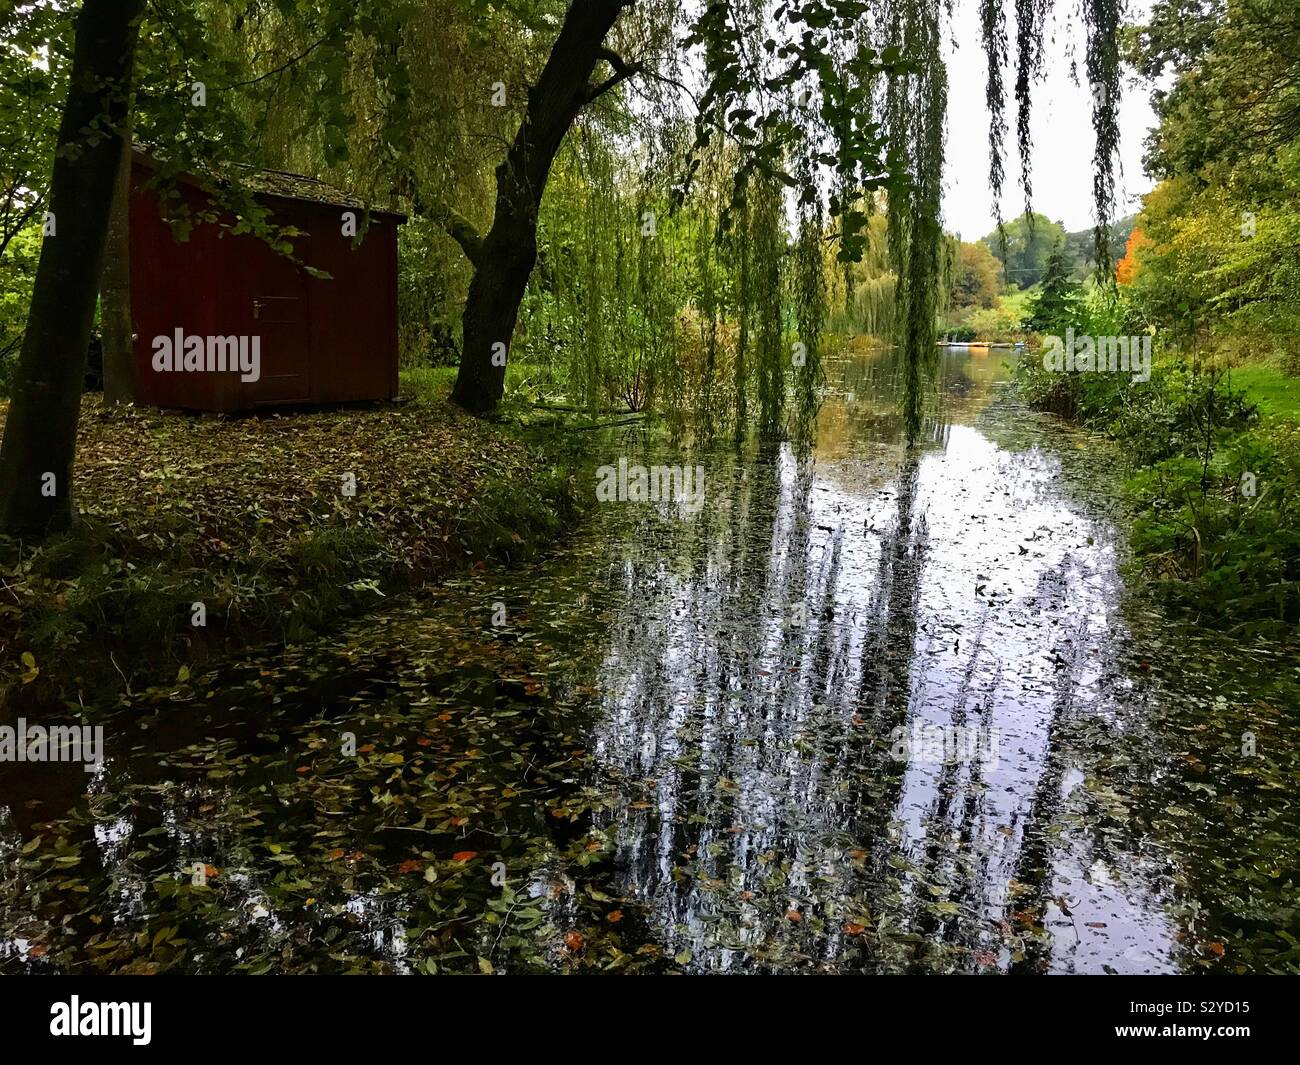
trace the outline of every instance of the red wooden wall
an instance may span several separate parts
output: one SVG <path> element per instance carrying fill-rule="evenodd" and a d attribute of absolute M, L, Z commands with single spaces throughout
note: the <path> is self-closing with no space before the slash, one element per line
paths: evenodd
<path fill-rule="evenodd" d="M 398 395 L 397 230 L 400 216 L 372 213 L 369 229 L 360 245 L 342 234 L 344 207 L 270 196 L 258 198 L 273 210 L 276 223 L 294 226 L 308 234 L 293 239 L 296 258 L 331 275 L 329 280 L 313 277 L 251 235 L 234 236 L 213 223 L 192 230 L 187 241 L 178 244 L 159 212 L 157 193 L 144 185 L 152 171 L 136 160 L 130 222 L 131 298 L 136 331 L 136 401 L 145 405 L 231 412 L 268 406 L 392 399 Z M 178 327 L 188 336 L 260 336 L 261 376 L 257 382 L 241 382 L 239 372 L 156 372 L 153 367 L 155 336 L 172 336 Z M 205 208 L 207 197 L 199 188 L 182 184 L 175 190 L 197 211 Z"/>

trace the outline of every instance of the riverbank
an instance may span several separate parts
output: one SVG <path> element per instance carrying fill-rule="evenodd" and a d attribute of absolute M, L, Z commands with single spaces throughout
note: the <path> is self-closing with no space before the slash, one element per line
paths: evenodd
<path fill-rule="evenodd" d="M 1195 614 L 1198 621 L 1208 625 L 1294 627 L 1300 613 L 1300 380 L 1267 363 L 1233 367 L 1171 359 L 1156 365 L 1148 382 L 1133 381 L 1128 374 L 1048 372 L 1035 352 L 1018 361 L 1014 380 L 1028 403 L 1108 434 L 1123 446 L 1133 463 L 1124 486 L 1135 513 L 1131 539 L 1137 565 L 1168 600 Z"/>
<path fill-rule="evenodd" d="M 548 543 L 574 514 L 570 466 L 557 461 L 556 443 L 472 418 L 433 395 L 403 406 L 317 411 L 236 419 L 104 406 L 97 394 L 83 398 L 73 490 L 76 518 L 72 530 L 35 547 L 0 537 L 0 691 L 23 690 L 24 702 L 76 700 L 168 681 L 216 655 L 256 644 L 300 642 L 330 631 L 396 593 L 470 564 L 518 560 Z"/>
<path fill-rule="evenodd" d="M 1122 579 L 1129 516 L 1118 500 L 1117 447 L 1009 397 L 1002 359 L 947 355 L 946 428 L 932 444 L 908 450 L 901 438 L 892 352 L 831 359 L 812 452 L 723 443 L 686 450 L 667 433 L 621 428 L 584 434 L 594 463 L 705 467 L 708 490 L 700 509 L 643 502 L 603 503 L 539 559 L 516 566 L 467 568 L 312 641 L 218 660 L 103 717 L 102 765 L 0 761 L 0 804 L 11 812 L 0 854 L 0 973 L 1116 973 L 1293 971 L 1298 773 L 1297 672 L 1286 644 L 1189 626 Z"/>

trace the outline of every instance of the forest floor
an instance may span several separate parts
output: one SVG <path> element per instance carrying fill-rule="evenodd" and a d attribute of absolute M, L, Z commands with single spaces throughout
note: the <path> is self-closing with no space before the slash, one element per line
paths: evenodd
<path fill-rule="evenodd" d="M 96 690 L 108 676 L 126 686 L 159 681 L 159 671 L 188 675 L 189 667 L 219 652 L 259 643 L 303 641 L 383 602 L 387 595 L 467 565 L 526 556 L 549 541 L 571 516 L 570 473 L 540 440 L 473 418 L 435 397 L 406 405 L 234 418 L 105 406 L 97 394 L 84 397 L 73 489 L 75 517 L 72 529 L 36 548 L 0 537 L 0 690 L 60 700 Z"/>

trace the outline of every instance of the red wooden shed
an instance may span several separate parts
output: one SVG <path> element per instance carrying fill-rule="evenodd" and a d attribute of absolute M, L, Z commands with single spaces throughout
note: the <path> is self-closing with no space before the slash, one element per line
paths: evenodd
<path fill-rule="evenodd" d="M 398 393 L 397 227 L 406 217 L 391 211 L 371 209 L 366 230 L 365 204 L 330 186 L 305 176 L 271 171 L 250 171 L 244 183 L 272 213 L 273 224 L 295 227 L 305 235 L 292 238 L 294 258 L 331 276 L 319 279 L 254 236 L 238 235 L 211 221 L 198 226 L 180 243 L 160 211 L 159 192 L 147 186 L 156 164 L 138 149 L 133 157 L 130 233 L 131 306 L 135 325 L 136 402 L 194 410 L 234 412 L 273 406 L 395 399 Z M 212 211 L 212 199 L 195 180 L 182 178 L 175 186 L 172 203 L 186 202 L 193 212 Z M 344 234 L 351 214 L 361 241 Z"/>

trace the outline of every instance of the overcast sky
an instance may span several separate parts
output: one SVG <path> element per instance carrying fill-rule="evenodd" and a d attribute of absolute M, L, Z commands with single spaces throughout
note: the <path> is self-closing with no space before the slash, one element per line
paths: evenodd
<path fill-rule="evenodd" d="M 1092 156 L 1094 148 L 1089 87 L 1083 76 L 1083 35 L 1074 3 L 1057 3 L 1062 15 L 1055 16 L 1055 42 L 1048 41 L 1044 80 L 1033 88 L 1033 208 L 1074 232 L 1092 226 Z M 968 241 L 975 241 L 993 229 L 992 195 L 988 183 L 988 116 L 985 104 L 986 61 L 979 32 L 978 4 L 971 0 L 958 0 L 952 26 L 956 47 L 949 44 L 949 92 L 945 178 L 944 226 Z M 1124 82 L 1120 118 L 1122 173 L 1117 176 L 1117 219 L 1138 208 L 1140 196 L 1154 187 L 1141 166 L 1144 139 L 1156 121 L 1149 102 L 1150 89 Z M 1007 174 L 1002 206 L 1005 219 L 1015 217 L 1023 210 L 1023 195 L 1018 182 L 1020 163 L 1014 146 L 1015 100 L 1008 105 Z M 1129 21 L 1139 20 L 1148 7 L 1146 0 L 1129 0 Z M 1073 40 L 1081 84 L 1071 81 L 1068 41 Z M 1014 46 L 1014 21 L 1008 4 L 1008 30 Z M 1014 72 L 1006 73 L 1008 92 L 1014 83 Z"/>

